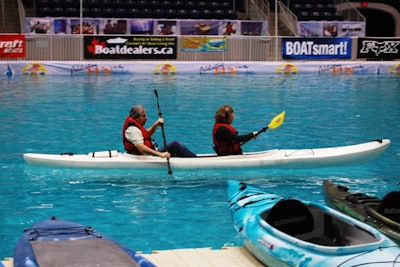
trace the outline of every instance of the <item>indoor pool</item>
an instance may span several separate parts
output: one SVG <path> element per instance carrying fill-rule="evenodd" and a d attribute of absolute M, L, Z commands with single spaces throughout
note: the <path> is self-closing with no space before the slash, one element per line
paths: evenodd
<path fill-rule="evenodd" d="M 226 180 L 231 179 L 240 180 L 259 185 L 273 193 L 323 202 L 322 181 L 327 178 L 344 184 L 355 190 L 359 190 L 382 197 L 390 190 L 399 190 L 400 126 L 400 80 L 398 76 L 383 77 L 362 75 L 346 76 L 318 75 L 164 75 L 36 76 L 0 78 L 1 141 L 0 154 L 0 212 L 1 218 L 0 241 L 1 245 L 0 258 L 12 257 L 15 243 L 23 230 L 32 224 L 52 216 L 89 225 L 133 249 L 148 253 L 155 250 L 202 247 L 219 247 L 241 245 L 233 227 L 228 209 Z M 147 109 L 148 126 L 159 117 L 154 89 L 158 91 L 160 106 L 165 122 L 166 141 L 179 140 L 196 153 L 213 153 L 211 133 L 216 109 L 223 104 L 231 104 L 235 110 L 234 126 L 242 133 L 260 130 L 279 112 L 286 110 L 285 122 L 279 128 L 267 131 L 243 146 L 245 151 L 265 150 L 275 148 L 313 148 L 355 144 L 388 137 L 392 144 L 380 157 L 368 164 L 360 166 L 317 169 L 289 170 L 278 169 L 193 172 L 189 171 L 175 172 L 169 177 L 166 167 L 165 174 L 124 170 L 60 169 L 27 166 L 21 155 L 26 152 L 51 153 L 73 152 L 82 153 L 112 149 L 123 150 L 121 139 L 122 124 L 132 105 L 140 103 Z M 160 128 L 154 138 L 162 145 Z"/>

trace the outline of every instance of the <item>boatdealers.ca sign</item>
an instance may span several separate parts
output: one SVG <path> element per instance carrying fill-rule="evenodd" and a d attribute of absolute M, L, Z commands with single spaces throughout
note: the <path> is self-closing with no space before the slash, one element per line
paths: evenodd
<path fill-rule="evenodd" d="M 84 36 L 84 58 L 87 59 L 177 59 L 177 37 L 149 36 L 124 36 L 120 37 L 100 36 Z"/>
<path fill-rule="evenodd" d="M 305 59 L 309 60 L 330 59 L 350 59 L 352 51 L 351 38 L 282 38 L 282 55 L 283 59 Z"/>

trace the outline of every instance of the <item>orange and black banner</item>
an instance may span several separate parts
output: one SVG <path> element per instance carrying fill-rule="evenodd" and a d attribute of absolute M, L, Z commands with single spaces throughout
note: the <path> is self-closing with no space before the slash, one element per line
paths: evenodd
<path fill-rule="evenodd" d="M 358 38 L 358 45 L 357 58 L 362 59 L 360 58 L 369 59 L 384 59 L 388 60 L 393 59 L 400 59 L 400 38 Z"/>
<path fill-rule="evenodd" d="M 151 36 L 94 36 L 84 36 L 84 55 L 85 59 L 156 59 L 154 60 L 163 59 L 177 59 L 177 37 Z"/>
<path fill-rule="evenodd" d="M 26 47 L 25 35 L 0 35 L 0 58 L 25 58 L 25 51 L 26 53 L 25 45 Z"/>

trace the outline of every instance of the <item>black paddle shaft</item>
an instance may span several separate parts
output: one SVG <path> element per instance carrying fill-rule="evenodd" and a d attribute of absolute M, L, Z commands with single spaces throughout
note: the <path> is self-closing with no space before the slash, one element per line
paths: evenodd
<path fill-rule="evenodd" d="M 158 113 L 159 118 L 162 118 L 162 114 L 160 106 L 159 101 L 158 93 L 156 89 L 154 89 L 154 93 L 156 97 L 157 101 Z M 163 141 L 165 149 L 167 146 L 165 132 L 164 128 L 164 124 L 161 125 L 161 126 Z M 170 164 L 169 158 L 167 158 L 168 172 L 168 174 L 172 175 L 172 170 Z"/>

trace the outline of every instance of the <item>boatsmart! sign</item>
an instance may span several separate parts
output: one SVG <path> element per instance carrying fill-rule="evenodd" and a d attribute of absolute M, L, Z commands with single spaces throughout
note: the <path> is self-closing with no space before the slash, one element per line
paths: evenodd
<path fill-rule="evenodd" d="M 120 37 L 98 36 L 84 36 L 84 58 L 87 59 L 176 59 L 177 55 L 176 51 L 177 47 L 177 37 L 149 36 L 126 36 Z"/>
<path fill-rule="evenodd" d="M 352 46 L 351 45 L 351 38 L 282 38 L 282 55 L 283 59 L 301 59 L 314 60 L 337 59 L 350 59 L 351 57 Z"/>

